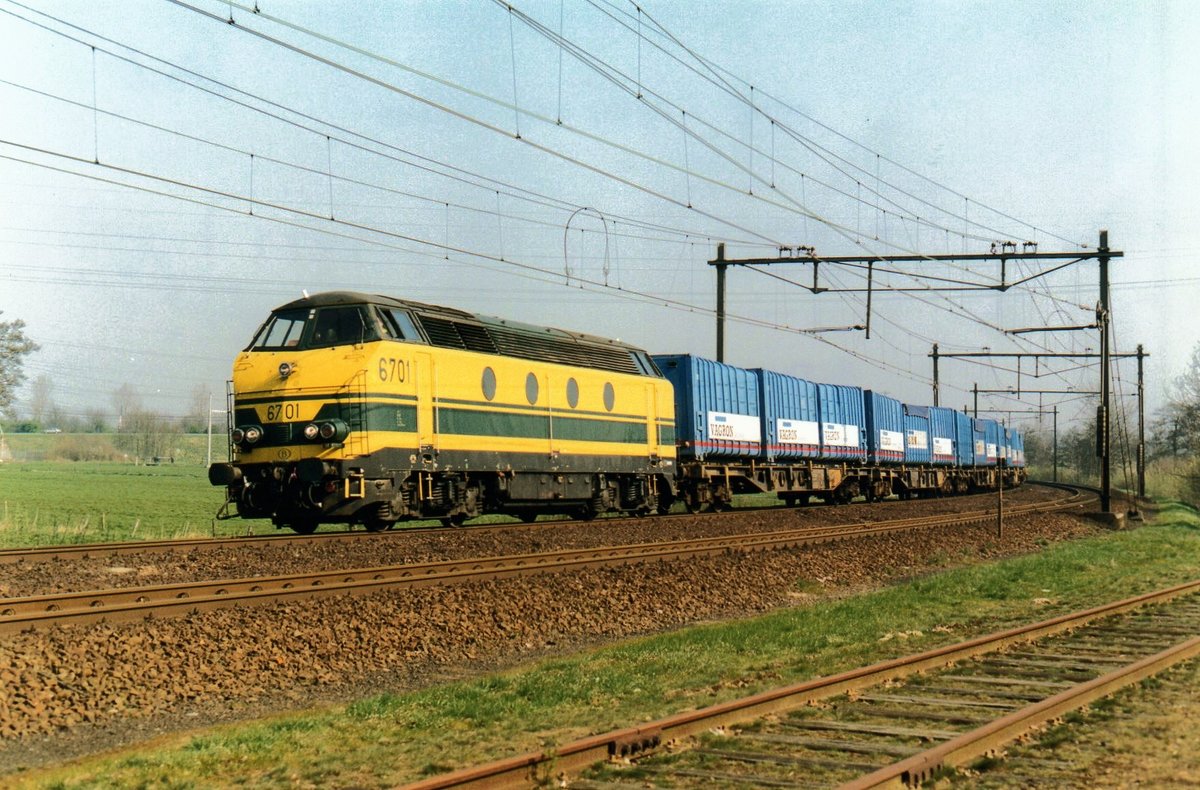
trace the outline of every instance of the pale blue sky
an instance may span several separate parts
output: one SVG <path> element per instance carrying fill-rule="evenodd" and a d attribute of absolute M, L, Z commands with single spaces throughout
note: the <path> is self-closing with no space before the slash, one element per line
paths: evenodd
<path fill-rule="evenodd" d="M 1189 246 L 1200 216 L 1197 91 L 1200 10 L 1193 3 L 788 3 L 647 2 L 640 57 L 635 6 L 602 0 L 516 3 L 512 7 L 573 45 L 642 83 L 645 99 L 632 97 L 581 64 L 562 49 L 497 3 L 260 3 L 260 18 L 232 5 L 234 26 L 164 1 L 27 3 L 58 20 L 0 1 L 0 155 L 73 170 L 78 176 L 0 158 L 0 311 L 23 320 L 43 349 L 29 360 L 27 374 L 51 376 L 57 401 L 73 413 L 109 405 L 111 391 L 128 382 L 157 410 L 182 414 L 197 384 L 222 392 L 232 357 L 271 308 L 307 290 L 367 290 L 611 336 L 661 352 L 714 353 L 712 317 L 715 242 L 728 238 L 731 256 L 765 254 L 747 240 L 814 245 L 823 254 L 962 251 L 985 251 L 989 240 L 1039 241 L 1042 252 L 1095 243 L 1100 227 L 1127 256 L 1113 266 L 1118 350 L 1146 343 L 1152 406 L 1200 338 L 1193 315 L 1200 282 Z M 1088 322 L 1095 298 L 1095 264 L 1082 264 L 1046 280 L 1059 302 L 1021 292 L 876 297 L 871 341 L 856 332 L 823 335 L 839 349 L 787 329 L 859 324 L 862 300 L 806 292 L 746 271 L 730 272 L 730 311 L 774 326 L 730 325 L 728 361 L 880 389 L 911 402 L 929 402 L 929 347 L 1037 350 L 988 328 Z M 121 45 L 202 74 L 318 119 L 297 128 L 113 57 L 149 62 Z M 960 362 L 942 366 L 945 402 L 962 406 L 972 385 L 1003 389 L 1015 377 Z M 755 111 L 688 69 L 698 56 L 755 86 Z M 420 156 L 545 197 L 527 201 L 505 186 L 473 186 L 396 161 Z M 360 72 L 341 71 L 242 32 L 245 24 Z M 236 208 L 240 214 L 87 179 L 84 174 Z M 1034 340 L 1054 350 L 1096 347 L 1094 332 Z M 227 194 L 223 197 L 88 164 L 98 154 L 100 162 Z M 1094 371 L 1043 379 L 1047 387 L 1093 388 Z M 305 213 L 286 213 L 260 205 L 248 217 L 247 195 Z M 198 8 L 228 18 L 231 4 L 192 0 Z M 13 16 L 30 18 L 88 43 L 70 42 Z M 721 155 L 681 132 L 682 107 L 690 130 L 721 149 Z M 414 238 L 490 256 L 483 259 L 421 245 Z M 898 205 L 884 215 L 872 193 L 878 188 Z M 282 26 L 265 14 L 322 34 L 338 44 Z M 1073 400 L 1063 413 L 1084 414 L 1087 405 Z M 688 49 L 667 44 L 655 21 Z M 795 210 L 799 203 L 841 231 Z M 779 273 L 807 281 L 808 267 Z M 841 272 L 843 285 L 862 283 L 856 273 Z M 671 101 L 664 118 L 648 105 Z M 936 188 L 892 161 L 954 191 Z M 984 211 L 993 206 L 1027 225 Z"/>

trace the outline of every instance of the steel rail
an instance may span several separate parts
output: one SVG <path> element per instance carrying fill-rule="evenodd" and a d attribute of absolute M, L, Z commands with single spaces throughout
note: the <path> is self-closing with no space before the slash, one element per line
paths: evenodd
<path fill-rule="evenodd" d="M 1068 631 L 1088 623 L 1200 591 L 1200 578 L 1180 585 L 908 656 L 763 692 L 748 697 L 593 736 L 562 745 L 553 751 L 539 751 L 461 770 L 405 785 L 405 790 L 441 790 L 469 788 L 503 788 L 532 786 L 549 779 L 562 780 L 606 759 L 639 756 L 667 743 L 692 737 L 709 730 L 795 709 L 813 702 L 945 666 L 1008 647 Z M 1141 661 L 1128 677 L 1145 672 L 1167 659 L 1157 656 Z M 1061 704 L 1066 692 L 1044 702 L 1043 714 Z M 948 755 L 939 754 L 909 768 L 919 770 Z M 989 726 L 1007 729 L 1016 712 Z M 1083 696 L 1111 683 L 1106 680 Z M 955 743 L 951 740 L 931 753 Z"/>
<path fill-rule="evenodd" d="M 248 536 L 121 541 L 20 548 L 0 549 L 0 564 L 82 559 L 94 557 L 112 557 L 131 554 L 251 547 L 261 547 L 273 544 L 300 545 L 347 542 L 366 539 L 402 539 L 414 535 L 458 534 L 516 529 L 539 529 L 580 523 L 572 519 L 529 523 L 511 522 L 470 525 L 455 527 L 403 527 L 399 529 L 376 532 L 361 530 L 345 530 L 304 535 L 284 533 Z"/>
<path fill-rule="evenodd" d="M 262 546 L 278 542 L 296 545 L 326 541 L 346 540 L 351 535 L 357 536 L 371 533 L 353 533 L 347 531 L 314 535 L 269 535 L 220 538 L 201 538 L 121 541 L 0 549 L 0 564 L 9 564 L 82 559 L 94 557 L 111 557 L 139 553 L 151 553 L 247 546 Z"/>
<path fill-rule="evenodd" d="M 455 584 L 548 572 L 663 561 L 740 552 L 762 551 L 905 531 L 988 522 L 996 516 L 992 510 L 829 527 L 811 527 L 727 536 L 487 557 L 307 573 L 132 587 L 0 599 L 0 634 L 56 625 L 113 622 L 160 616 L 180 616 L 199 611 L 351 593 L 368 593 L 383 589 L 411 588 Z M 1078 493 L 1063 500 L 1028 504 L 1010 509 L 1010 516 L 1077 507 L 1087 498 Z"/>
<path fill-rule="evenodd" d="M 380 532 L 349 530 L 304 535 L 294 534 L 275 534 L 250 536 L 121 541 L 0 549 L 0 564 L 25 563 L 111 557 L 132 554 L 267 546 L 273 544 L 286 544 L 290 546 L 373 539 L 402 539 L 414 535 L 463 534 L 520 529 L 526 530 L 559 528 L 564 525 L 578 525 L 583 523 L 573 518 L 525 523 L 513 522 L 469 525 L 457 527 L 406 527 Z M 654 518 L 720 518 L 727 513 L 675 513 Z M 782 505 L 758 508 L 739 508 L 734 512 L 747 513 L 762 510 L 783 510 Z M 627 516 L 604 517 L 603 523 L 634 519 Z M 1079 488 L 1060 484 L 1035 483 L 1046 487 Z M 985 493 L 970 495 L 962 499 L 989 496 Z"/>
<path fill-rule="evenodd" d="M 841 785 L 841 790 L 869 790 L 873 788 L 918 786 L 946 768 L 963 765 L 1012 741 L 1034 728 L 1153 675 L 1200 654 L 1200 636 L 1196 636 L 1157 653 L 1117 669 L 1093 680 L 1079 684 L 1042 701 L 1018 710 L 979 728 L 962 734 L 937 746 L 880 769 L 857 780 Z"/>

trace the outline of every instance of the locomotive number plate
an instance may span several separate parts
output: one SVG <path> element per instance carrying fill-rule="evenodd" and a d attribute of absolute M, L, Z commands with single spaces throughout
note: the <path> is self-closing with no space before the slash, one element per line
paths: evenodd
<path fill-rule="evenodd" d="M 266 409 L 266 422 L 292 421 L 300 419 L 301 408 L 299 403 L 282 403 L 276 404 L 268 405 Z"/>

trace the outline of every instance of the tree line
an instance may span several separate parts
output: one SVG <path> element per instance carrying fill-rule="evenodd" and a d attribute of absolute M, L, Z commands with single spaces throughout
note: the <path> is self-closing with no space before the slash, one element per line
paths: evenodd
<path fill-rule="evenodd" d="M 55 400 L 53 379 L 47 375 L 40 375 L 30 383 L 26 409 L 16 409 L 16 394 L 26 380 L 23 365 L 26 357 L 40 347 L 26 335 L 24 321 L 18 320 L 0 321 L 0 425 L 6 433 L 51 433 L 107 435 L 105 441 L 85 440 L 64 443 L 65 457 L 81 460 L 98 460 L 123 456 L 144 460 L 173 457 L 176 436 L 187 433 L 204 433 L 208 430 L 211 389 L 204 385 L 194 386 L 187 413 L 181 416 L 168 416 L 147 408 L 134 388 L 126 383 L 111 393 L 109 410 L 94 406 L 79 414 L 66 412 Z M 213 427 L 224 433 L 224 421 Z"/>
<path fill-rule="evenodd" d="M 80 414 L 67 413 L 55 402 L 53 381 L 48 375 L 41 375 L 31 383 L 27 408 L 21 415 L 11 414 L 5 429 L 15 433 L 27 433 L 48 431 L 70 433 L 121 433 L 148 422 L 156 422 L 169 426 L 177 433 L 203 433 L 207 431 L 212 392 L 207 385 L 197 385 L 193 388 L 189 407 L 185 415 L 165 415 L 146 408 L 136 390 L 127 383 L 111 392 L 109 409 L 93 407 Z"/>

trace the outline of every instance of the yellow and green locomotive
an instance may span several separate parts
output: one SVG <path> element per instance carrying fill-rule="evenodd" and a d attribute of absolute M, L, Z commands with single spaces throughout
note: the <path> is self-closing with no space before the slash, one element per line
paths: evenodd
<path fill-rule="evenodd" d="M 452 524 L 486 513 L 503 513 L 531 520 L 542 512 L 589 518 L 607 511 L 638 513 L 668 510 L 675 497 L 674 390 L 644 351 L 618 341 L 476 315 L 449 308 L 361 293 L 329 292 L 299 299 L 275 309 L 233 364 L 230 462 L 210 466 L 209 482 L 224 487 L 237 516 L 269 519 L 305 534 L 324 522 L 361 523 L 371 530 L 385 529 L 401 519 L 436 518 Z"/>

